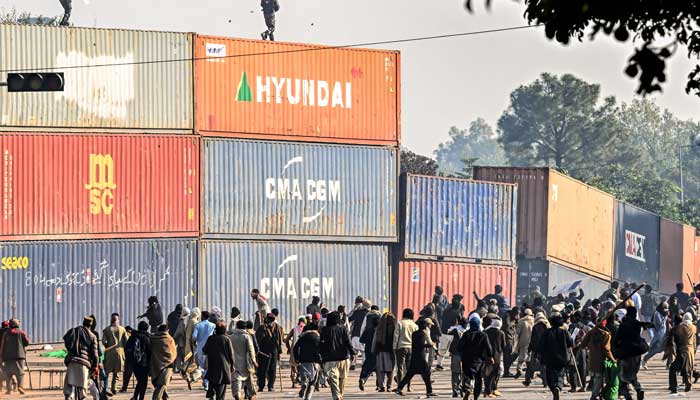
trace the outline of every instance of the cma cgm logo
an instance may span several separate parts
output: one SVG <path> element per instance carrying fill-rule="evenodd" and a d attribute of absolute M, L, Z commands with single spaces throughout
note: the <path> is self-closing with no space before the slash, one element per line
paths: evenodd
<path fill-rule="evenodd" d="M 640 261 L 645 262 L 644 247 L 645 236 L 639 234 L 631 231 L 625 230 L 625 241 L 626 247 L 625 252 L 626 256 Z"/>
<path fill-rule="evenodd" d="M 277 266 L 274 277 L 262 277 L 259 286 L 262 295 L 269 299 L 300 299 L 309 300 L 314 296 L 318 296 L 324 299 L 334 299 L 334 277 L 325 277 L 321 276 L 307 277 L 298 277 L 284 276 L 285 267 L 295 264 L 299 261 L 299 256 L 295 254 L 287 257 Z"/>
<path fill-rule="evenodd" d="M 293 105 L 299 105 L 311 107 L 325 107 L 350 109 L 352 105 L 352 83 L 348 82 L 316 80 L 269 76 L 256 76 L 254 93 L 249 81 L 247 73 L 243 72 L 237 89 L 236 101 L 241 102 L 274 103 L 278 104 L 287 103 Z"/>
<path fill-rule="evenodd" d="M 84 188 L 89 192 L 90 213 L 96 215 L 103 213 L 106 215 L 111 215 L 114 206 L 113 202 L 114 198 L 112 191 L 118 187 L 114 182 L 114 162 L 111 154 L 90 154 L 89 163 L 89 181 Z"/>

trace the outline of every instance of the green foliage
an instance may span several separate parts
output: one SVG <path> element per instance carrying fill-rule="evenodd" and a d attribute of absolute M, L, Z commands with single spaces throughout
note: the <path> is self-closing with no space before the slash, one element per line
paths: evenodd
<path fill-rule="evenodd" d="M 438 176 L 438 165 L 436 161 L 430 158 L 416 154 L 404 148 L 401 149 L 400 166 L 400 170 L 401 174 L 407 173 L 414 174 L 434 176 Z"/>
<path fill-rule="evenodd" d="M 544 24 L 545 35 L 551 40 L 555 39 L 562 44 L 568 44 L 573 39 L 580 41 L 585 39 L 594 40 L 601 32 L 622 42 L 633 40 L 641 43 L 629 60 L 625 72 L 628 76 L 639 78 L 638 94 L 646 94 L 661 90 L 661 86 L 666 80 L 666 63 L 676 52 L 679 48 L 687 49 L 689 58 L 697 58 L 700 54 L 700 36 L 698 29 L 700 22 L 700 2 L 693 0 L 656 1 L 646 0 L 561 0 L 555 1 L 533 0 L 523 0 L 525 5 L 524 15 L 530 24 Z M 685 92 L 700 95 L 700 66 L 696 66 L 694 70 L 689 74 Z M 466 0 L 466 7 L 471 12 L 471 0 Z M 662 42 L 664 46 L 656 46 L 657 42 Z M 486 0 L 486 4 L 490 5 L 490 0 Z"/>
<path fill-rule="evenodd" d="M 498 143 L 496 135 L 492 127 L 485 122 L 481 117 L 472 122 L 466 131 L 455 127 L 450 128 L 448 141 L 440 144 L 435 152 L 435 158 L 439 165 L 441 173 L 461 176 L 465 174 L 471 177 L 471 166 L 476 165 L 483 165 L 496 166 L 505 164 L 506 160 L 502 146 Z"/>
<path fill-rule="evenodd" d="M 42 15 L 33 15 L 28 12 L 20 12 L 13 8 L 8 11 L 4 10 L 0 10 L 0 24 L 36 25 L 47 26 L 59 26 L 62 17 L 60 16 L 47 17 Z"/>

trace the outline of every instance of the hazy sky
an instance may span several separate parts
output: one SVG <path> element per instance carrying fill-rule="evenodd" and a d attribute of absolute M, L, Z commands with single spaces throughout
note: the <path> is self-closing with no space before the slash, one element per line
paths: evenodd
<path fill-rule="evenodd" d="M 613 95 L 626 102 L 634 97 L 636 82 L 623 75 L 625 61 L 631 55 L 632 44 L 620 44 L 603 35 L 593 43 L 576 43 L 566 47 L 547 40 L 541 27 L 527 30 L 384 46 L 402 51 L 402 123 L 403 145 L 423 155 L 431 155 L 437 144 L 445 140 L 450 126 L 466 127 L 475 118 L 482 117 L 494 125 L 507 105 L 511 91 L 521 84 L 533 81 L 541 72 L 572 73 L 590 82 L 601 83 L 604 95 Z M 334 45 L 390 40 L 525 25 L 522 5 L 512 1 L 497 1 L 490 12 L 483 9 L 481 0 L 473 0 L 480 8 L 473 15 L 465 12 L 462 0 L 281 0 L 276 36 L 279 40 Z M 183 31 L 256 39 L 264 28 L 258 0 L 74 0 L 73 23 L 78 26 Z M 669 67 L 665 94 L 655 96 L 657 103 L 683 118 L 694 118 L 700 106 L 700 98 L 685 95 L 685 79 L 693 64 L 680 51 Z M 0 7 L 47 15 L 63 14 L 58 0 L 0 0 Z"/>

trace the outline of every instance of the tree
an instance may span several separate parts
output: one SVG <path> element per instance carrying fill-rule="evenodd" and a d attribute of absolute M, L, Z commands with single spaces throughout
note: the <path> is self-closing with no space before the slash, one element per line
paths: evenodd
<path fill-rule="evenodd" d="M 0 13 L 0 24 L 36 25 L 45 26 L 59 26 L 62 18 L 58 16 L 48 17 L 41 15 L 33 15 L 28 12 L 20 12 L 13 8 L 8 11 L 3 10 Z"/>
<path fill-rule="evenodd" d="M 619 142 L 622 134 L 619 129 L 616 114 L 618 110 L 614 98 L 608 96 L 599 106 L 600 89 L 599 85 L 587 83 L 569 74 L 560 77 L 546 73 L 531 84 L 518 87 L 510 96 L 510 105 L 498 121 L 499 141 L 503 146 L 510 164 L 516 166 L 553 166 L 560 170 L 574 169 L 591 173 L 600 165 L 610 159 L 608 149 Z"/>
<path fill-rule="evenodd" d="M 626 42 L 631 39 L 641 43 L 629 60 L 625 73 L 631 77 L 638 77 L 639 82 L 638 93 L 646 94 L 661 90 L 661 86 L 666 80 L 665 69 L 667 60 L 673 56 L 680 47 L 687 48 L 688 57 L 697 58 L 700 54 L 700 34 L 697 30 L 700 25 L 700 2 L 693 0 L 656 1 L 646 0 L 563 0 L 555 1 L 533 0 L 524 0 L 525 8 L 524 16 L 530 24 L 544 24 L 546 37 L 567 45 L 571 39 L 582 41 L 588 35 L 589 40 L 594 40 L 601 32 L 607 35 L 612 35 L 619 41 Z M 700 95 L 700 66 L 696 66 L 694 70 L 689 74 L 685 92 Z M 467 10 L 472 11 L 471 0 L 466 0 Z M 666 42 L 661 46 L 655 46 L 660 41 Z M 486 5 L 490 5 L 491 0 L 486 0 Z"/>
<path fill-rule="evenodd" d="M 438 176 L 438 165 L 436 161 L 430 158 L 416 154 L 407 149 L 403 148 L 401 150 L 400 170 L 401 174 L 408 173 L 413 174 L 434 176 Z"/>
<path fill-rule="evenodd" d="M 496 135 L 492 127 L 481 117 L 472 122 L 467 130 L 462 130 L 452 126 L 448 133 L 449 141 L 439 144 L 434 156 L 440 167 L 441 174 L 458 175 L 470 170 L 473 165 L 487 165 L 494 166 L 505 165 L 506 161 L 502 146 L 498 143 Z"/>

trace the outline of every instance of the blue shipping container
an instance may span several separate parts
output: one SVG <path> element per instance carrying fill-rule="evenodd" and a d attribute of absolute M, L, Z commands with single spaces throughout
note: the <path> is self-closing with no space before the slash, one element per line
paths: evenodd
<path fill-rule="evenodd" d="M 398 152 L 391 148 L 310 144 L 228 139 L 204 139 L 204 171 L 203 186 L 204 208 L 203 233 L 206 238 L 345 241 L 381 242 L 396 242 L 397 176 Z"/>
<path fill-rule="evenodd" d="M 381 311 L 390 308 L 390 280 L 389 247 L 380 245 L 294 242 L 202 241 L 199 291 L 203 309 L 209 309 L 214 305 L 226 310 L 234 306 L 238 307 L 245 318 L 253 319 L 257 308 L 250 296 L 250 291 L 257 287 L 267 299 L 271 308 L 279 308 L 281 323 L 287 328 L 291 327 L 298 317 L 305 314 L 306 306 L 311 303 L 312 296 L 319 296 L 324 304 L 334 310 L 340 305 L 346 305 L 348 312 L 352 309 L 355 297 L 361 295 L 379 306 Z"/>
<path fill-rule="evenodd" d="M 136 317 L 144 312 L 149 295 L 159 296 L 165 317 L 179 303 L 189 307 L 195 304 L 198 244 L 196 239 L 170 239 L 166 240 L 131 240 L 4 242 L 0 246 L 2 265 L 0 272 L 0 314 L 3 318 L 18 317 L 33 343 L 59 342 L 68 329 L 81 323 L 85 315 L 94 314 L 97 319 L 99 332 L 109 324 L 110 315 L 115 312 L 121 313 L 122 325 L 136 326 L 138 322 Z"/>
<path fill-rule="evenodd" d="M 447 260 L 511 265 L 515 263 L 517 211 L 517 186 L 510 184 L 485 182 L 413 175 L 407 175 L 405 185 L 405 237 L 404 258 Z"/>

